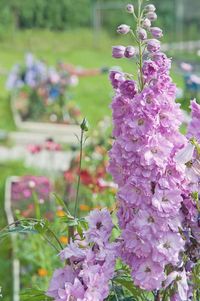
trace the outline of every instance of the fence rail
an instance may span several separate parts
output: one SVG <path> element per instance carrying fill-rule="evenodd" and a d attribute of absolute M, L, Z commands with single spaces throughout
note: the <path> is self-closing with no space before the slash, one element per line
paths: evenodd
<path fill-rule="evenodd" d="M 200 49 L 200 40 L 196 40 L 198 41 L 193 41 L 177 42 L 167 43 L 162 45 L 162 50 L 165 51 L 173 50 L 182 51 L 186 51 L 190 52 L 191 51 Z"/>

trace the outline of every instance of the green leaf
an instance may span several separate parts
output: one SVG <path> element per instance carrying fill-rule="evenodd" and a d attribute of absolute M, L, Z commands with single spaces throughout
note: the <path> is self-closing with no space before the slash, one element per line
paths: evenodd
<path fill-rule="evenodd" d="M 79 235 L 81 238 L 82 240 L 83 236 L 83 230 L 80 224 L 81 223 L 79 223 L 76 228 L 77 228 L 77 231 Z"/>
<path fill-rule="evenodd" d="M 148 296 L 146 296 L 145 297 L 146 293 L 140 289 L 134 286 L 134 284 L 132 280 L 128 277 L 122 277 L 118 278 L 115 278 L 114 281 L 115 283 L 119 284 L 123 287 L 128 291 L 129 291 L 136 301 L 152 300 L 151 298 L 151 294 L 148 294 Z M 149 298 L 147 299 L 146 297 L 147 297 Z"/>
<path fill-rule="evenodd" d="M 138 292 L 138 289 L 134 287 L 133 282 L 133 281 L 121 278 L 116 278 L 118 279 L 113 280 L 117 283 L 121 285 L 125 288 L 131 293 L 134 295 L 132 296 L 136 295 L 140 295 L 140 292 Z"/>
<path fill-rule="evenodd" d="M 78 220 L 76 219 L 72 220 L 70 220 L 65 223 L 69 226 L 78 226 Z"/>
<path fill-rule="evenodd" d="M 50 228 L 49 226 L 49 222 L 45 220 L 40 220 L 29 218 L 31 219 L 25 219 L 17 221 L 14 223 L 8 226 L 0 232 L 0 238 L 4 238 L 7 235 L 11 233 L 30 233 L 39 234 L 58 252 L 63 249 L 62 245 L 57 237 L 54 233 Z"/>
<path fill-rule="evenodd" d="M 68 218 L 70 219 L 74 219 L 74 218 L 70 213 L 67 207 L 67 206 L 63 200 L 64 199 L 62 199 L 55 193 L 53 193 L 54 196 L 58 204 L 59 205 L 64 209 L 66 213 Z"/>
<path fill-rule="evenodd" d="M 39 290 L 35 289 L 28 289 L 26 290 L 20 294 L 20 300 L 23 301 L 49 301 L 53 300 L 53 298 L 46 296 L 44 291 Z"/>

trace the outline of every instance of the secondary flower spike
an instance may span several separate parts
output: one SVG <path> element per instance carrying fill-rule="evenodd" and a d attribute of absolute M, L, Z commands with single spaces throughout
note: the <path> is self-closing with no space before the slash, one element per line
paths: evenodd
<path fill-rule="evenodd" d="M 71 242 L 69 244 L 65 249 L 61 251 L 60 256 L 61 260 L 68 263 L 65 267 L 57 270 L 54 273 L 46 295 L 51 297 L 56 301 L 66 300 L 81 301 L 104 301 L 109 294 L 109 281 L 113 278 L 115 266 L 117 244 L 109 242 L 113 225 L 109 211 L 106 208 L 101 210 L 95 210 L 90 213 L 87 219 L 88 221 L 88 230 L 84 232 L 84 240 L 79 246 L 79 241 Z"/>

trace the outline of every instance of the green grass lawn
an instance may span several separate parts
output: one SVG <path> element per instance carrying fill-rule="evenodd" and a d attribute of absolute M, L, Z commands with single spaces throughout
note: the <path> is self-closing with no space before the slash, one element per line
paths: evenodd
<path fill-rule="evenodd" d="M 104 66 L 110 67 L 118 65 L 122 67 L 124 71 L 135 73 L 135 63 L 126 59 L 122 60 L 116 60 L 111 57 L 111 49 L 112 45 L 124 44 L 127 45 L 131 43 L 130 38 L 121 36 L 115 37 L 110 37 L 103 33 L 101 34 L 98 48 L 94 46 L 95 41 L 92 31 L 86 30 L 79 30 L 68 32 L 55 32 L 31 30 L 11 33 L 1 41 L 0 54 L 0 71 L 9 71 L 13 64 L 23 62 L 25 52 L 31 52 L 53 65 L 60 60 L 71 63 L 75 65 L 87 68 L 100 68 Z M 111 115 L 109 107 L 111 100 L 112 91 L 108 79 L 108 75 L 104 74 L 95 77 L 81 78 L 78 87 L 73 89 L 73 100 L 78 103 L 84 116 L 87 117 L 92 127 L 95 127 L 97 120 L 101 119 L 106 115 Z M 8 130 L 14 129 L 11 113 L 9 106 L 8 93 L 5 89 L 5 75 L 2 75 L 0 81 L 0 128 Z M 183 83 L 181 77 L 172 73 L 173 77 L 176 83 L 181 87 Z"/>

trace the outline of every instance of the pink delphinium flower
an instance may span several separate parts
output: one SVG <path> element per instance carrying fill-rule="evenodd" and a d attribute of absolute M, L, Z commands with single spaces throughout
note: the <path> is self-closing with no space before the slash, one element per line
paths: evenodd
<path fill-rule="evenodd" d="M 75 278 L 75 274 L 72 268 L 73 267 L 67 266 L 64 268 L 55 270 L 55 271 L 51 280 L 48 291 L 47 290 L 47 295 L 56 299 L 56 300 L 59 299 L 59 291 L 64 289 L 65 287 L 65 283 L 73 283 L 73 282 Z"/>
<path fill-rule="evenodd" d="M 148 60 L 150 61 L 145 61 L 143 65 L 143 74 L 147 81 L 151 80 L 157 76 L 158 67 L 157 65 L 154 61 Z"/>
<path fill-rule="evenodd" d="M 148 290 L 152 290 L 155 288 L 156 288 L 160 287 L 160 283 L 165 279 L 165 276 L 161 265 L 153 261 L 150 258 L 146 260 L 140 260 L 140 262 L 139 267 L 134 270 L 133 269 L 132 275 L 135 281 L 135 284 L 139 286 L 143 289 Z"/>
<path fill-rule="evenodd" d="M 110 80 L 115 90 L 116 89 L 117 89 L 121 83 L 125 80 L 124 74 L 122 72 L 116 71 L 111 71 L 110 74 Z"/>
<path fill-rule="evenodd" d="M 110 214 L 107 209 L 106 210 L 105 208 L 100 211 L 98 210 L 93 210 L 86 219 L 87 219 L 88 223 L 89 229 L 86 233 L 87 236 L 89 241 L 98 241 L 105 242 L 109 239 L 113 226 L 112 220 L 110 218 Z"/>
<path fill-rule="evenodd" d="M 176 153 L 186 145 L 187 139 L 178 131 L 183 119 L 179 105 L 175 103 L 176 87 L 169 76 L 171 61 L 165 54 L 160 52 L 160 41 L 147 38 L 146 42 L 138 41 L 140 49 L 144 43 L 147 49 L 147 57 L 139 59 L 138 83 L 128 78 L 115 88 L 115 95 L 112 102 L 113 120 L 114 125 L 113 134 L 115 140 L 110 153 L 110 163 L 108 168 L 119 188 L 117 196 L 118 202 L 118 214 L 119 224 L 122 232 L 119 253 L 123 260 L 130 266 L 135 284 L 146 290 L 161 289 L 163 281 L 167 278 L 165 267 L 169 264 L 177 268 L 181 257 L 181 252 L 184 251 L 185 242 L 179 232 L 183 227 L 183 221 L 182 204 L 184 200 L 183 191 L 187 194 L 187 180 L 183 169 L 175 160 Z M 153 21 L 157 18 L 154 5 L 146 6 L 146 18 Z M 161 29 L 155 28 L 151 30 L 154 36 L 160 38 L 162 34 Z M 139 28 L 143 25 L 139 23 L 136 32 L 136 37 Z"/>
<path fill-rule="evenodd" d="M 123 81 L 119 87 L 121 94 L 129 98 L 133 98 L 137 92 L 137 86 L 135 81 L 131 80 L 125 80 L 124 83 Z"/>

